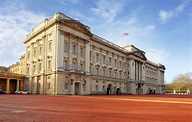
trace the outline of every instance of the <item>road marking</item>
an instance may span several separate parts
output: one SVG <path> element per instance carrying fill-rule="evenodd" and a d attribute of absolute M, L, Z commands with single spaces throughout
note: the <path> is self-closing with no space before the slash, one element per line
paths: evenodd
<path fill-rule="evenodd" d="M 188 102 L 178 101 L 170 101 L 156 100 L 150 100 L 136 99 L 124 99 L 120 98 L 119 100 L 124 100 L 131 101 L 135 101 L 148 102 L 155 102 L 168 103 L 174 103 L 187 104 L 192 104 L 192 102 Z M 114 99 L 115 99 L 115 98 L 114 97 Z"/>
<path fill-rule="evenodd" d="M 192 102 L 177 101 L 173 101 L 159 100 L 152 100 L 138 99 L 123 98 L 105 98 L 101 97 L 100 98 L 98 97 L 81 96 L 74 96 L 77 97 L 84 97 L 89 98 L 102 99 L 117 100 L 131 101 L 144 102 L 151 102 L 164 103 L 168 103 L 183 104 L 192 104 Z"/>
<path fill-rule="evenodd" d="M 12 113 L 23 113 L 27 111 L 24 110 L 13 110 Z"/>

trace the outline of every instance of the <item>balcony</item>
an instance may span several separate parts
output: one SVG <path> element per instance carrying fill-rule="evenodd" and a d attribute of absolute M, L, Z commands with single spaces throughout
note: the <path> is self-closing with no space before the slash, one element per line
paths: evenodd
<path fill-rule="evenodd" d="M 70 74 L 71 73 L 80 74 L 85 74 L 85 72 L 81 70 L 71 69 L 69 69 Z"/>

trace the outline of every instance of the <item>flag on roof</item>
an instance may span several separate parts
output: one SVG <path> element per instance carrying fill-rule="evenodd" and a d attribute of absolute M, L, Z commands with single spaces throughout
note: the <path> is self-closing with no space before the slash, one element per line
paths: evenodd
<path fill-rule="evenodd" d="M 128 36 L 128 33 L 123 33 L 124 36 Z"/>

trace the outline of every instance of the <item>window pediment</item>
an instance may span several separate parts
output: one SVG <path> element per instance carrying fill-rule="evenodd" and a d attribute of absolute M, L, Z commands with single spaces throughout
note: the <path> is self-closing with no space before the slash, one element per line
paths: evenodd
<path fill-rule="evenodd" d="M 145 59 L 143 60 L 147 60 L 147 59 L 144 54 L 140 51 L 135 51 L 137 52 L 133 52 L 133 54 L 140 58 Z"/>
<path fill-rule="evenodd" d="M 87 27 L 78 21 L 74 20 L 64 20 L 61 22 L 63 22 L 67 25 L 71 27 L 77 29 L 75 30 L 79 30 L 86 33 L 91 34 L 90 30 L 88 29 L 87 28 Z"/>

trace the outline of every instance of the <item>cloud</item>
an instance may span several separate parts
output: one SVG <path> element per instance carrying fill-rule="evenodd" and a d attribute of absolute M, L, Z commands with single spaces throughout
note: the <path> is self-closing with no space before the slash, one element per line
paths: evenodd
<path fill-rule="evenodd" d="M 153 30 L 155 29 L 155 25 L 149 25 L 144 28 L 148 31 Z"/>
<path fill-rule="evenodd" d="M 161 49 L 162 50 L 154 49 L 150 49 L 146 51 L 145 50 L 146 54 L 147 59 L 148 59 L 154 62 L 159 63 L 164 63 L 169 56 L 169 53 L 168 53 Z"/>
<path fill-rule="evenodd" d="M 131 17 L 128 21 L 127 23 L 133 25 L 131 24 L 135 24 L 137 21 L 137 17 Z"/>
<path fill-rule="evenodd" d="M 183 12 L 185 6 L 188 2 L 189 1 L 185 1 L 178 6 L 172 10 L 168 11 L 164 10 L 160 10 L 159 15 L 159 19 L 161 23 L 165 23 L 170 19 L 174 17 L 176 17 Z"/>
<path fill-rule="evenodd" d="M 80 0 L 60 0 L 57 2 L 63 6 L 64 6 L 68 7 L 66 6 L 71 4 L 74 5 L 78 4 L 82 4 Z"/>
<path fill-rule="evenodd" d="M 70 12 L 70 16 L 74 19 L 78 20 L 82 20 L 80 21 L 85 24 L 86 23 L 94 22 L 92 21 L 95 20 L 93 17 L 89 17 L 80 12 L 75 10 L 71 10 Z"/>
<path fill-rule="evenodd" d="M 92 13 L 99 17 L 106 19 L 108 21 L 112 22 L 114 20 L 118 13 L 119 12 L 122 10 L 124 3 L 125 2 L 121 0 L 117 1 L 113 0 L 108 1 L 104 0 L 101 0 L 96 3 L 96 7 L 92 7 L 90 10 Z"/>
<path fill-rule="evenodd" d="M 24 54 L 25 50 L 23 42 L 26 36 L 31 30 L 32 28 L 30 27 L 33 27 L 43 20 L 45 17 L 43 14 L 39 13 L 35 13 L 24 8 L 22 4 L 15 2 L 9 2 L 9 1 L 4 3 L 5 6 L 2 5 L 0 9 L 0 33 L 0 65 L 8 66 L 9 65 L 16 62 L 17 61 L 19 61 L 20 56 Z"/>

